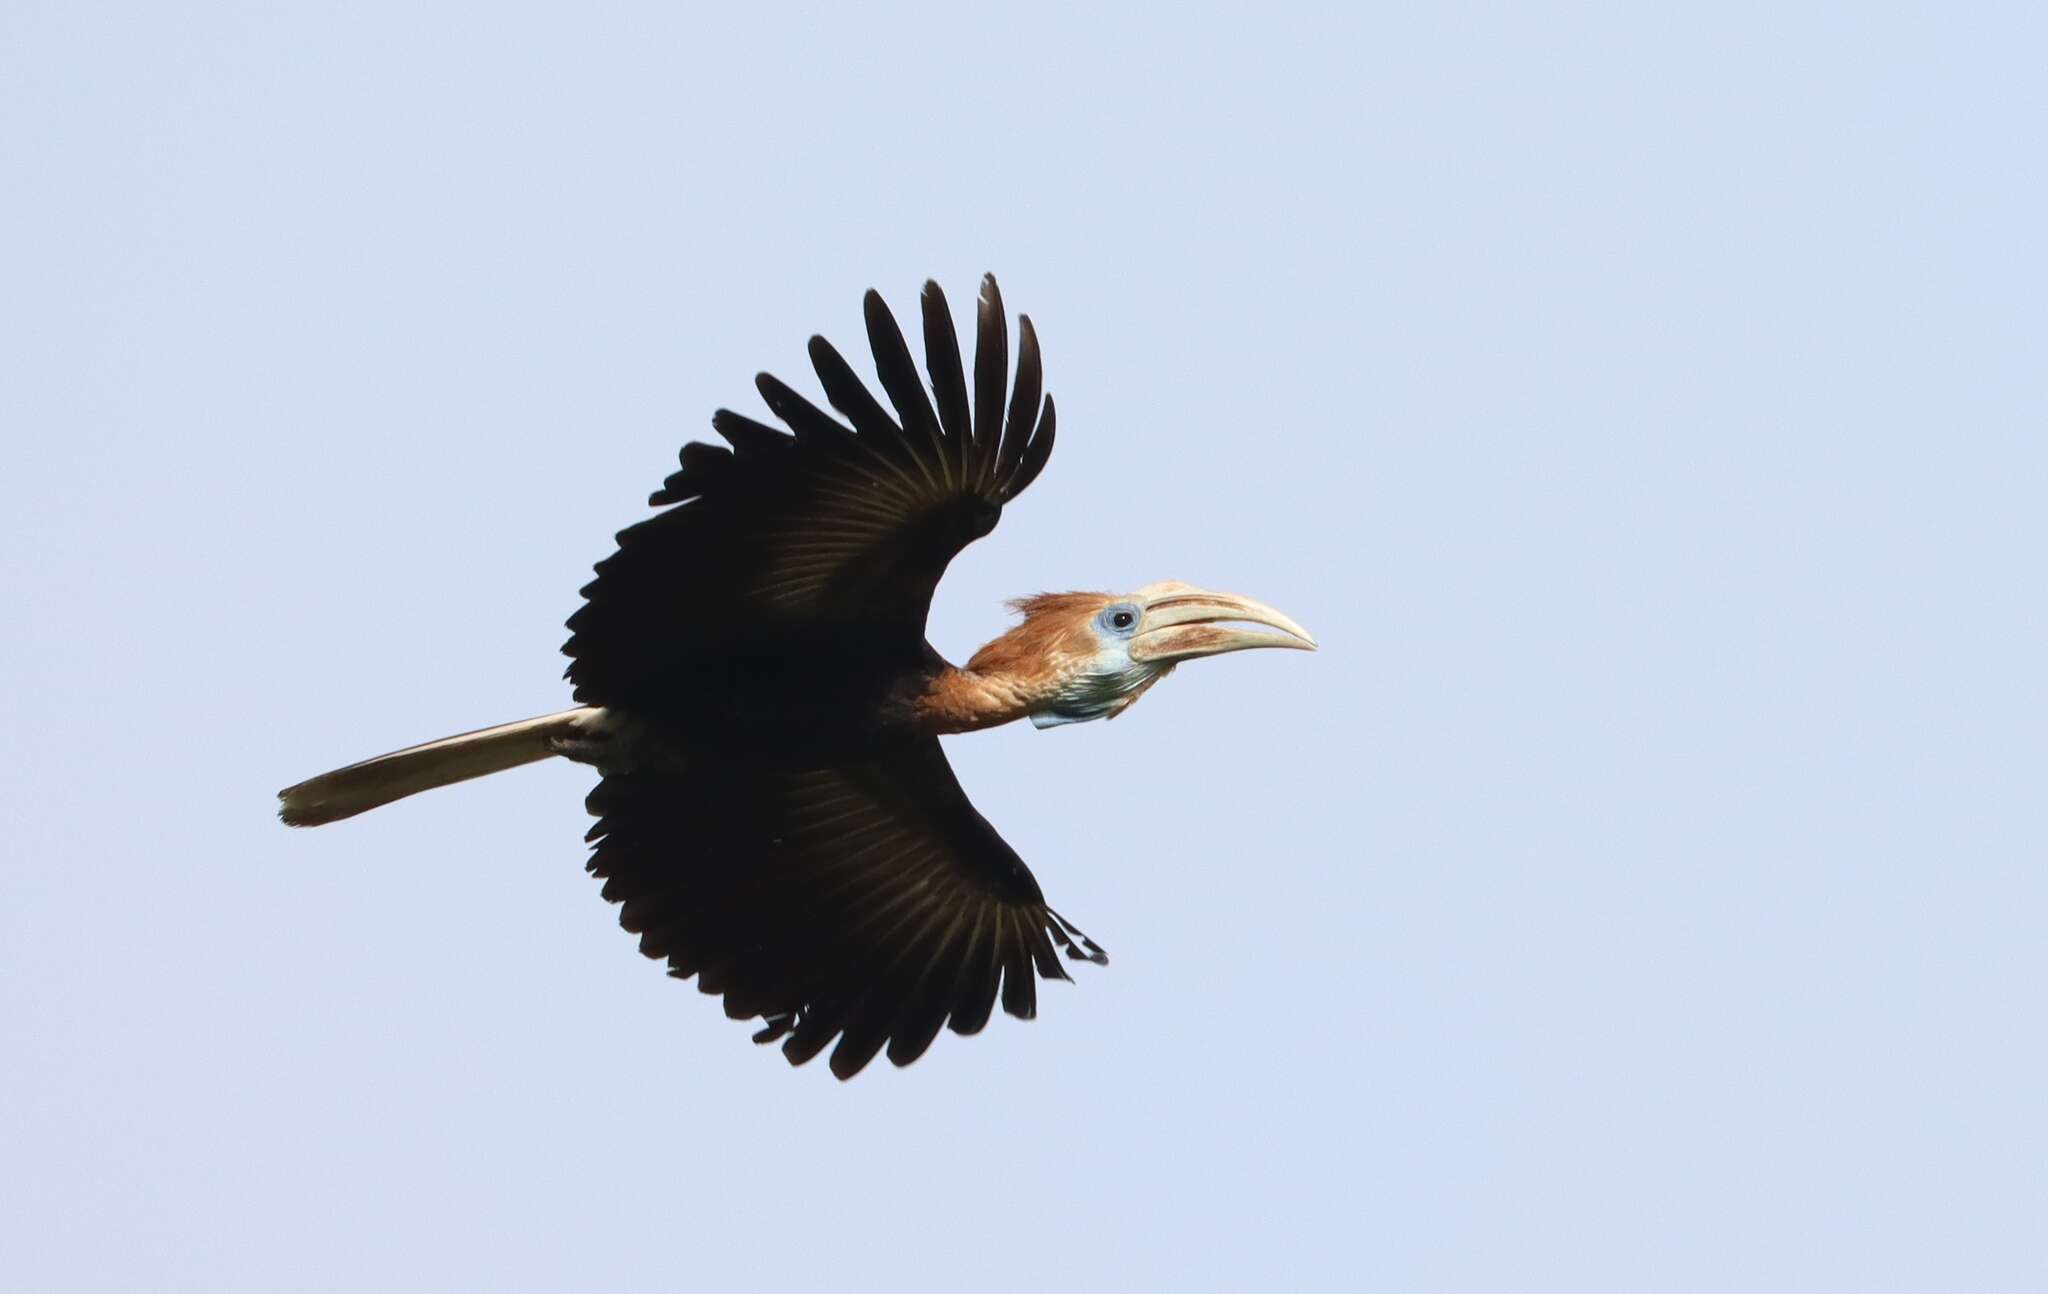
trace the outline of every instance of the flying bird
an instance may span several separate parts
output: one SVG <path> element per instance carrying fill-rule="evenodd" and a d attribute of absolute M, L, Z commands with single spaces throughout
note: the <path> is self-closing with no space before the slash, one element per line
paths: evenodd
<path fill-rule="evenodd" d="M 1119 716 L 1181 661 L 1251 648 L 1315 648 L 1313 637 L 1282 613 L 1251 599 L 1166 581 L 1125 593 L 1044 593 L 1012 603 L 1022 620 L 956 667 L 924 639 L 929 602 L 948 563 L 1039 477 L 1054 445 L 1055 405 L 1043 392 L 1039 343 L 1028 316 L 1019 316 L 1014 383 L 1004 306 L 992 275 L 981 282 L 972 375 L 965 370 L 945 296 L 928 282 L 920 300 L 928 392 L 900 328 L 878 293 L 865 295 L 867 337 L 891 415 L 826 339 L 812 337 L 808 354 L 836 418 L 767 373 L 755 385 L 786 432 L 723 408 L 712 419 L 726 446 L 691 443 L 649 504 L 664 510 L 622 531 L 568 623 L 574 709 L 428 742 L 321 775 L 280 792 L 280 817 L 294 827 L 330 823 L 422 791 L 558 756 L 595 766 L 589 866 L 645 954 L 722 1000 L 729 1017 L 763 1022 L 755 1036 L 800 1065 L 833 1044 L 829 1069 L 844 1080 L 884 1051 L 899 1067 L 923 1055 L 943 1025 L 973 1035 L 1000 1005 L 1014 1017 L 1035 1016 L 1037 977 L 1068 979 L 1060 957 L 1105 964 L 1103 950 L 1050 906 L 1028 867 L 967 799 L 938 739 L 1027 718 L 1041 728 Z"/>

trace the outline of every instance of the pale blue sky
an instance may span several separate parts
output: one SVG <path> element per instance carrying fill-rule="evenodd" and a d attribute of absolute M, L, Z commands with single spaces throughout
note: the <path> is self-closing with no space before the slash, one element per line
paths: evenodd
<path fill-rule="evenodd" d="M 2048 399 L 2044 399 L 2044 21 L 2033 6 L 1325 6 L 1250 17 L 1198 6 L 824 11 L 773 19 L 677 5 L 100 5 L 14 3 L 0 22 L 0 153 L 9 192 L 0 331 L 5 870 L 0 875 L 0 1247 L 12 1289 L 590 1289 L 2036 1290 L 2048 1287 L 2048 808 Z M 783 1062 L 639 955 L 581 868 L 585 769 L 531 768 L 308 833 L 274 823 L 275 788 L 356 756 L 566 704 L 557 649 L 585 573 L 721 402 L 751 410 L 757 368 L 799 379 L 811 331 L 856 343 L 865 287 L 907 309 L 926 275 L 965 302 L 985 269 L 1039 325 L 1062 434 L 1046 475 L 941 586 L 932 634 L 956 658 L 1002 627 L 1005 597 L 1181 578 L 1270 600 L 1317 631 L 1320 655 L 1249 654 L 1185 667 L 1120 722 L 950 742 L 968 790 L 1113 962 L 1044 992 L 1044 1012 L 845 1084 Z"/>

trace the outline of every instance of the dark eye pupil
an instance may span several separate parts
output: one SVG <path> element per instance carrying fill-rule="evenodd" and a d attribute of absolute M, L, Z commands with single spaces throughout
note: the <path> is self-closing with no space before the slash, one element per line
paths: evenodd
<path fill-rule="evenodd" d="M 1128 612 L 1121 611 L 1114 613 L 1112 619 L 1113 625 L 1118 628 L 1129 628 L 1134 621 L 1133 615 Z"/>

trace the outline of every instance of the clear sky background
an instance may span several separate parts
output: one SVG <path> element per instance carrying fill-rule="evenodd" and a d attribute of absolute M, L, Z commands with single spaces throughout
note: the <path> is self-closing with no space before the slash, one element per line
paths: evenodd
<path fill-rule="evenodd" d="M 2036 6 L 1333 6 L 1239 14 L 1203 6 L 824 9 L 774 18 L 677 5 L 10 5 L 0 23 L 2 238 L 0 801 L 0 1255 L 16 1290 L 692 1289 L 2033 1290 L 2048 1288 L 2048 628 L 2043 21 Z M 582 869 L 586 769 L 536 766 L 307 833 L 274 822 L 275 789 L 354 757 L 567 704 L 557 649 L 586 573 L 720 403 L 751 410 L 758 368 L 803 380 L 810 332 L 859 343 L 859 293 L 875 285 L 906 313 L 929 275 L 963 307 L 986 269 L 1040 326 L 1062 437 L 1047 473 L 941 586 L 931 633 L 955 659 L 1004 627 L 1008 596 L 1177 578 L 1259 596 L 1317 631 L 1320 655 L 1249 654 L 1186 666 L 1119 722 L 949 742 L 968 790 L 1113 964 L 1044 990 L 1043 1012 L 847 1083 L 784 1062 L 639 955 Z"/>

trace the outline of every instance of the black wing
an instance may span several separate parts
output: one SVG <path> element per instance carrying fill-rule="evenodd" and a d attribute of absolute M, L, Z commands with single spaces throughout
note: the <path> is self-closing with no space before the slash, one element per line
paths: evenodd
<path fill-rule="evenodd" d="M 1028 318 L 1021 318 L 1016 383 L 1009 388 L 1007 322 L 993 276 L 982 280 L 971 394 L 945 298 L 934 282 L 922 294 L 924 342 L 934 408 L 895 319 L 876 292 L 865 296 L 866 325 L 880 381 L 897 413 L 892 419 L 829 342 L 814 336 L 808 349 L 829 402 L 852 426 L 846 426 L 767 373 L 756 385 L 789 434 L 724 409 L 712 421 L 731 449 L 691 442 L 681 450 L 681 466 L 649 500 L 674 507 L 618 534 L 619 551 L 598 564 L 565 646 L 578 701 L 628 702 L 679 660 L 700 652 L 789 636 L 851 635 L 870 650 L 908 657 L 921 650 L 931 594 L 953 555 L 995 526 L 1002 506 L 1033 482 L 1055 442 L 1052 398 L 1042 395 L 1038 343 Z"/>
<path fill-rule="evenodd" d="M 966 799 L 935 738 L 927 738 L 858 764 L 796 772 L 746 766 L 609 775 L 590 796 L 595 847 L 589 866 L 648 956 L 667 960 L 672 976 L 697 979 L 703 992 L 722 995 L 729 1017 L 767 1019 L 756 1041 L 778 1040 L 793 1065 L 810 1060 L 838 1037 L 829 1065 L 842 1080 L 861 1070 L 885 1045 L 891 1062 L 906 1065 L 925 1051 L 943 1024 L 967 1035 L 982 1029 L 998 999 L 1012 1016 L 1034 1016 L 1036 976 L 1067 978 L 1054 945 L 1076 959 L 1107 962 L 1102 950 L 1050 909 L 1026 866 Z"/>

